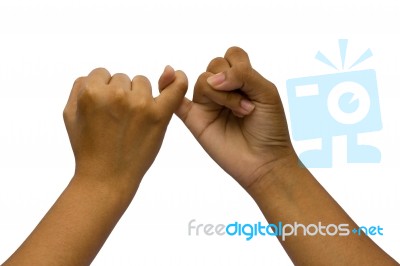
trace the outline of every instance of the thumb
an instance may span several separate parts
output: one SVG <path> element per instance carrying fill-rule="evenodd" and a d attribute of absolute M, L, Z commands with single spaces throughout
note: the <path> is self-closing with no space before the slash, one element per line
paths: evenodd
<path fill-rule="evenodd" d="M 174 76 L 170 72 L 174 70 L 170 67 L 166 67 L 166 68 L 160 78 L 159 85 L 160 95 L 154 99 L 161 107 L 164 111 L 171 114 L 175 112 L 179 107 L 185 95 L 188 88 L 188 79 L 183 71 L 174 71 Z"/>

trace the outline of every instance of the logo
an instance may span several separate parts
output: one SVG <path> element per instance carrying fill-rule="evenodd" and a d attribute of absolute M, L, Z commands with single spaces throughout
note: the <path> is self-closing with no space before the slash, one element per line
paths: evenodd
<path fill-rule="evenodd" d="M 227 224 L 209 224 L 197 223 L 196 219 L 191 219 L 188 224 L 188 236 L 220 236 L 241 237 L 248 241 L 249 241 L 255 237 L 262 237 L 271 236 L 280 237 L 283 242 L 290 236 L 312 236 L 320 235 L 325 237 L 340 236 L 348 236 L 351 234 L 357 235 L 378 236 L 383 236 L 383 228 L 380 226 L 362 226 L 353 229 L 347 224 L 329 224 L 325 225 L 321 222 L 305 225 L 296 221 L 292 224 L 284 224 L 281 222 L 274 224 L 265 224 L 262 222 L 241 224 L 237 221 Z"/>
<path fill-rule="evenodd" d="M 318 139 L 322 142 L 320 149 L 306 151 L 300 155 L 300 160 L 306 167 L 315 168 L 327 168 L 332 167 L 332 139 L 336 136 L 347 136 L 347 163 L 379 163 L 381 159 L 381 154 L 378 148 L 368 145 L 362 145 L 358 143 L 358 134 L 362 133 L 378 131 L 382 129 L 377 83 L 375 70 L 371 69 L 353 71 L 352 69 L 372 56 L 372 51 L 368 49 L 353 63 L 347 68 L 346 56 L 348 40 L 340 39 L 339 44 L 342 65 L 341 72 L 330 74 L 297 78 L 287 80 L 287 88 L 293 140 L 300 141 Z M 324 54 L 319 51 L 315 58 L 321 62 L 335 69 L 339 70 Z"/>

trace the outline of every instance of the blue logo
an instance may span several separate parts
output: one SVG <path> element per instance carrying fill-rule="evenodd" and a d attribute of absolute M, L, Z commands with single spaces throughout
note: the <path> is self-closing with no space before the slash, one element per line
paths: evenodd
<path fill-rule="evenodd" d="M 287 86 L 292 133 L 292 137 L 297 141 L 319 139 L 321 140 L 321 148 L 317 150 L 309 150 L 300 154 L 300 160 L 306 167 L 317 168 L 327 168 L 332 167 L 332 138 L 336 136 L 347 136 L 347 163 L 379 163 L 381 159 L 381 154 L 379 149 L 373 146 L 359 144 L 357 134 L 361 133 L 378 131 L 382 129 L 376 74 L 374 69 L 354 71 L 350 70 L 372 56 L 372 51 L 368 48 L 350 67 L 346 68 L 346 56 L 348 40 L 340 39 L 339 44 L 342 64 L 341 68 L 342 72 L 317 76 L 302 77 L 288 80 Z M 321 62 L 335 69 L 339 70 L 323 53 L 318 52 L 315 58 Z"/>
<path fill-rule="evenodd" d="M 380 225 L 376 226 L 363 226 L 350 230 L 349 224 L 324 224 L 320 221 L 315 224 L 310 224 L 306 225 L 295 221 L 293 224 L 285 224 L 280 221 L 275 224 L 265 224 L 262 222 L 242 224 L 236 221 L 227 225 L 223 224 L 210 224 L 197 223 L 196 219 L 191 219 L 188 224 L 188 235 L 191 236 L 193 235 L 198 236 L 202 235 L 207 236 L 235 236 L 244 237 L 248 241 L 258 236 L 275 236 L 280 237 L 283 242 L 287 237 L 300 235 L 307 236 L 313 236 L 318 235 L 326 237 L 333 236 L 349 236 L 351 231 L 355 235 L 379 236 L 383 236 L 383 229 Z"/>

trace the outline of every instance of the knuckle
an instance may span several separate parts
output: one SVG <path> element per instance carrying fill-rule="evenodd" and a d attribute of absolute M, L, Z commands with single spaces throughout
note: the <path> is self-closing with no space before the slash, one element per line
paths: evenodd
<path fill-rule="evenodd" d="M 114 87 L 110 88 L 112 92 L 110 101 L 113 103 L 118 104 L 123 104 L 126 100 L 126 94 L 125 90 L 121 87 L 117 86 L 112 86 Z"/>
<path fill-rule="evenodd" d="M 102 67 L 98 67 L 93 70 L 95 71 L 105 71 L 103 72 L 107 71 L 108 73 L 108 70 L 106 68 Z"/>
<path fill-rule="evenodd" d="M 135 113 L 142 114 L 146 116 L 148 115 L 149 109 L 150 104 L 148 100 L 144 98 L 138 98 L 128 104 L 128 109 L 130 113 Z"/>
<path fill-rule="evenodd" d="M 142 79 L 147 80 L 147 77 L 143 75 L 139 75 L 141 74 L 135 76 L 136 79 Z"/>
<path fill-rule="evenodd" d="M 110 75 L 109 71 L 105 68 L 103 67 L 97 67 L 99 68 L 96 68 L 91 72 L 94 73 Z"/>
<path fill-rule="evenodd" d="M 198 81 L 202 82 L 206 81 L 206 80 L 210 75 L 210 73 L 205 72 L 201 74 L 199 75 L 201 76 L 199 76 L 197 81 L 200 82 Z"/>
<path fill-rule="evenodd" d="M 119 117 L 121 116 L 129 110 L 129 104 L 126 96 L 126 92 L 122 87 L 116 86 L 111 86 L 110 91 L 109 95 L 106 99 L 105 106 L 102 107 L 110 108 L 109 109 L 109 110 L 114 116 Z"/>
<path fill-rule="evenodd" d="M 76 79 L 73 84 L 73 88 L 78 87 L 80 87 L 84 85 L 85 83 L 85 77 L 80 77 Z"/>
<path fill-rule="evenodd" d="M 251 80 L 254 76 L 255 73 L 250 65 L 244 62 L 240 62 L 233 68 L 234 72 L 234 74 L 240 82 L 244 83 L 243 84 L 247 82 L 245 81 Z"/>
<path fill-rule="evenodd" d="M 67 107 L 65 107 L 62 114 L 63 114 L 63 118 L 64 122 L 70 121 L 69 120 L 69 118 L 70 114 L 69 116 L 69 111 Z"/>
<path fill-rule="evenodd" d="M 207 82 L 207 78 L 211 76 L 211 74 L 206 72 L 203 72 L 198 78 L 195 85 L 195 91 L 202 93 L 203 92 L 209 87 Z"/>
<path fill-rule="evenodd" d="M 225 59 L 221 57 L 217 57 L 213 59 L 212 59 L 209 64 L 207 68 L 207 72 L 213 72 L 214 69 L 222 65 L 226 62 L 226 59 Z"/>
<path fill-rule="evenodd" d="M 277 92 L 278 92 L 278 89 L 276 85 L 274 85 L 276 84 L 268 80 L 269 86 L 270 88 Z"/>
<path fill-rule="evenodd" d="M 79 94 L 78 95 L 78 104 L 87 104 L 91 102 L 95 101 L 95 95 L 96 93 L 93 87 L 89 86 L 85 83 L 82 87 L 82 88 Z"/>
<path fill-rule="evenodd" d="M 245 52 L 242 48 L 235 46 L 233 46 L 229 48 L 226 53 L 225 57 L 228 57 L 236 55 L 248 56 L 247 52 Z"/>
<path fill-rule="evenodd" d="M 248 64 L 245 62 L 239 62 L 236 66 L 237 70 L 245 75 L 247 75 L 251 74 L 252 70 L 252 67 Z"/>
<path fill-rule="evenodd" d="M 129 76 L 127 74 L 123 73 L 117 73 L 113 75 L 113 79 L 114 78 L 129 79 Z"/>
<path fill-rule="evenodd" d="M 133 80 L 138 82 L 145 83 L 150 83 L 149 79 L 145 76 L 143 75 L 136 75 Z"/>
<path fill-rule="evenodd" d="M 177 77 L 174 82 L 178 88 L 186 88 L 188 85 L 188 80 L 185 74 L 181 71 L 177 71 Z"/>
<path fill-rule="evenodd" d="M 187 81 L 187 77 L 184 71 L 180 70 L 178 70 L 174 73 L 181 79 Z"/>
<path fill-rule="evenodd" d="M 77 96 L 77 105 L 79 110 L 83 111 L 87 111 L 92 109 L 99 105 L 102 102 L 101 97 L 101 90 L 98 90 L 98 88 L 85 82 L 82 87 Z"/>
<path fill-rule="evenodd" d="M 266 80 L 267 83 L 267 87 L 270 93 L 276 100 L 280 101 L 280 96 L 279 91 L 276 85 L 270 81 L 268 80 Z"/>

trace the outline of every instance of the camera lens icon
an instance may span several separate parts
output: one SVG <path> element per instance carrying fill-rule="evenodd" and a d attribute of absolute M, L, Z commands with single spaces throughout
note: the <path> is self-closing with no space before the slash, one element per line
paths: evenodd
<path fill-rule="evenodd" d="M 328 96 L 327 104 L 328 110 L 331 116 L 338 122 L 342 124 L 355 124 L 361 122 L 368 115 L 370 108 L 370 104 L 371 104 L 369 95 L 365 88 L 358 83 L 349 81 L 345 82 L 342 82 L 336 85 L 330 92 Z"/>
<path fill-rule="evenodd" d="M 332 166 L 332 139 L 336 136 L 347 136 L 347 163 L 379 163 L 381 158 L 380 151 L 375 147 L 368 145 L 362 145 L 358 143 L 358 134 L 377 131 L 382 128 L 380 108 L 379 104 L 376 74 L 374 70 L 370 69 L 315 76 L 296 78 L 287 80 L 287 87 L 291 128 L 292 138 L 297 141 L 308 140 L 320 140 L 321 148 L 317 150 L 309 150 L 302 153 L 299 157 L 305 166 L 323 168 Z"/>

